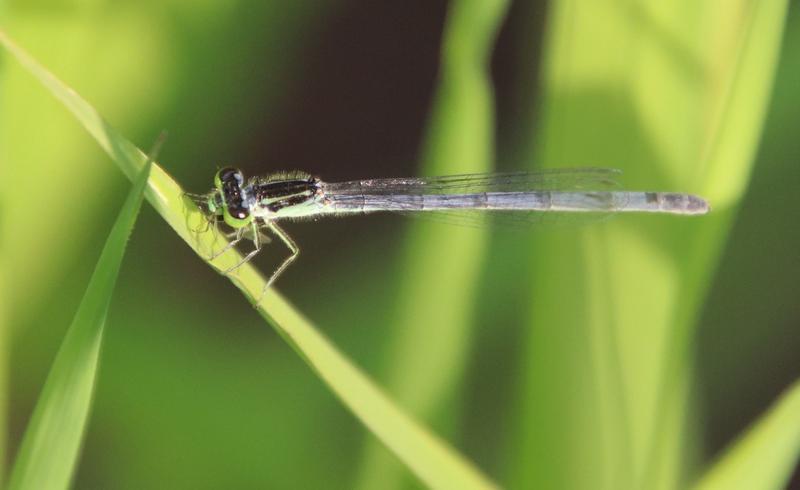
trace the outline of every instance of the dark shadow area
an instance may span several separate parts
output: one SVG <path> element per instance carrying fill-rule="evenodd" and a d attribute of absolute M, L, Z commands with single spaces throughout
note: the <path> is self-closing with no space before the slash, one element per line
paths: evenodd
<path fill-rule="evenodd" d="M 291 87 L 291 99 L 277 127 L 262 129 L 255 127 L 244 151 L 263 162 L 266 168 L 299 168 L 328 180 L 347 180 L 358 178 L 413 175 L 416 171 L 416 153 L 420 144 L 433 94 L 438 64 L 441 32 L 445 17 L 446 2 L 405 2 L 351 3 L 346 7 L 338 9 L 305 48 L 303 70 L 298 85 Z"/>

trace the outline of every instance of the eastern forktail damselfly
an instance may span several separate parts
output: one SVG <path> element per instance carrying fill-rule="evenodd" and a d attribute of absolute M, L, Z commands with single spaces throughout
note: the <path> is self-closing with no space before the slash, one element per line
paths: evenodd
<path fill-rule="evenodd" d="M 300 248 L 277 223 L 286 220 L 382 212 L 423 213 L 460 219 L 486 213 L 512 219 L 516 223 L 536 223 L 544 216 L 569 214 L 600 215 L 628 212 L 682 215 L 700 215 L 710 211 L 709 203 L 697 196 L 683 193 L 628 191 L 615 189 L 618 170 L 595 168 L 562 169 L 532 172 L 474 174 L 413 178 L 386 178 L 329 183 L 301 172 L 278 173 L 246 180 L 240 170 L 228 167 L 218 171 L 214 179 L 214 187 L 208 194 L 188 194 L 214 221 L 223 221 L 234 230 L 231 242 L 211 257 L 215 258 L 247 238 L 253 242 L 255 248 L 238 263 L 223 272 L 228 274 L 253 258 L 260 250 L 267 239 L 264 233 L 268 230 L 286 244 L 291 253 L 276 269 L 266 283 L 265 291 L 298 256 Z"/>

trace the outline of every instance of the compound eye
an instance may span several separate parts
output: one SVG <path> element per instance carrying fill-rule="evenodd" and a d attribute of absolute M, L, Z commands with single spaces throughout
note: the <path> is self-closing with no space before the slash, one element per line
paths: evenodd
<path fill-rule="evenodd" d="M 214 182 L 216 188 L 221 190 L 225 184 L 233 184 L 236 186 L 241 186 L 244 181 L 243 173 L 239 170 L 231 167 L 226 167 L 219 170 L 215 176 Z"/>

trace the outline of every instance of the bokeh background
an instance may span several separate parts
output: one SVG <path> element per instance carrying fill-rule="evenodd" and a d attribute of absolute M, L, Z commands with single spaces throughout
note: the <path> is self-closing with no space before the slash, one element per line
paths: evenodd
<path fill-rule="evenodd" d="M 460 162 L 430 163 L 432 127 L 448 2 L 384 2 L 50 1 L 0 2 L 0 24 L 39 60 L 91 102 L 118 129 L 141 147 L 148 149 L 162 128 L 170 132 L 159 163 L 190 191 L 205 192 L 218 165 L 234 164 L 250 175 L 298 168 L 331 180 L 423 174 L 442 164 L 458 170 Z M 624 218 L 625 224 L 597 225 L 590 231 L 536 229 L 531 233 L 498 229 L 476 242 L 480 265 L 464 276 L 478 284 L 456 316 L 439 315 L 436 307 L 452 298 L 441 287 L 461 287 L 458 276 L 426 286 L 430 276 L 414 271 L 454 252 L 452 240 L 421 256 L 417 249 L 451 228 L 395 217 L 368 217 L 286 225 L 302 250 L 300 260 L 281 278 L 278 288 L 340 348 L 404 406 L 502 484 L 516 488 L 581 482 L 626 458 L 597 459 L 595 434 L 572 429 L 592 424 L 592 413 L 576 414 L 575 404 L 559 405 L 578 379 L 605 393 L 604 378 L 579 358 L 587 352 L 574 303 L 582 294 L 581 278 L 558 264 L 580 264 L 590 252 L 535 242 L 544 233 L 570 244 L 591 232 L 610 237 L 601 243 L 616 247 L 605 226 L 641 227 L 677 248 L 703 221 L 684 226 L 666 218 Z M 419 485 L 341 404 L 295 352 L 271 330 L 225 278 L 212 273 L 146 204 L 131 240 L 108 319 L 97 393 L 75 488 L 405 488 Z M 800 179 L 800 5 L 789 5 L 774 82 L 750 180 L 741 202 L 724 203 L 715 254 L 692 289 L 686 357 L 679 357 L 691 406 L 671 476 L 654 476 L 668 488 L 692 480 L 800 374 L 800 304 L 798 300 Z M 0 214 L 3 279 L 4 460 L 9 467 L 56 350 L 71 319 L 129 183 L 73 118 L 4 52 L 0 70 Z M 548 32 L 560 10 L 549 2 L 511 2 L 487 67 L 494 87 L 496 168 L 598 165 L 626 167 L 629 187 L 682 186 L 668 190 L 704 191 L 689 178 L 669 180 L 647 162 L 609 162 L 621 144 L 645 147 L 646 129 L 618 124 L 627 109 L 599 104 L 589 89 L 578 102 L 596 112 L 583 131 L 597 136 L 565 143 L 580 150 L 566 153 L 537 147 L 537 136 L 549 137 L 545 113 L 557 97 L 541 86 Z M 658 288 L 644 263 L 633 263 L 641 289 Z M 651 344 L 648 315 L 628 321 L 640 328 L 639 347 Z M 430 350 L 445 364 L 414 365 L 412 352 Z M 545 396 L 553 386 L 546 408 L 531 408 L 528 397 Z M 281 257 L 269 251 L 258 262 L 267 270 Z M 428 299 L 409 311 L 410 289 Z M 519 259 L 534 251 L 558 252 L 558 257 Z M 546 292 L 563 281 L 576 295 Z M 598 301 L 638 302 L 637 295 Z M 596 44 L 598 58 L 616 45 Z M 625 478 L 604 474 L 606 487 Z M 543 372 L 549 366 L 573 369 Z M 690 250 L 679 260 L 694 261 Z M 636 369 L 627 358 L 622 369 Z"/>

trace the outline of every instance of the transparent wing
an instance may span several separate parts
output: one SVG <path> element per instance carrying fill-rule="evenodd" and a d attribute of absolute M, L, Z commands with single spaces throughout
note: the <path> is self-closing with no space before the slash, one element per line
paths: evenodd
<path fill-rule="evenodd" d="M 621 174 L 620 170 L 604 168 L 574 168 L 528 172 L 465 174 L 434 177 L 377 179 L 326 184 L 326 191 L 333 195 L 334 199 L 345 203 L 349 200 L 372 203 L 386 211 L 396 212 L 417 218 L 464 226 L 484 226 L 489 223 L 495 223 L 508 228 L 525 228 L 540 224 L 570 225 L 587 223 L 606 219 L 616 211 L 626 206 L 626 194 L 613 192 L 620 188 L 616 178 Z M 421 212 L 420 200 L 421 196 L 454 196 L 485 193 L 503 193 L 556 192 L 570 192 L 588 199 L 594 197 L 591 212 L 568 212 L 536 210 L 464 209 L 452 209 Z"/>
<path fill-rule="evenodd" d="M 616 179 L 622 172 L 616 169 L 587 167 L 586 168 L 557 169 L 528 172 L 463 174 L 432 177 L 390 178 L 343 182 L 326 184 L 326 189 L 334 193 L 354 195 L 364 193 L 372 195 L 405 193 L 418 195 L 431 194 L 451 194 L 493 192 L 514 192 L 556 190 L 605 190 L 619 187 Z"/>

